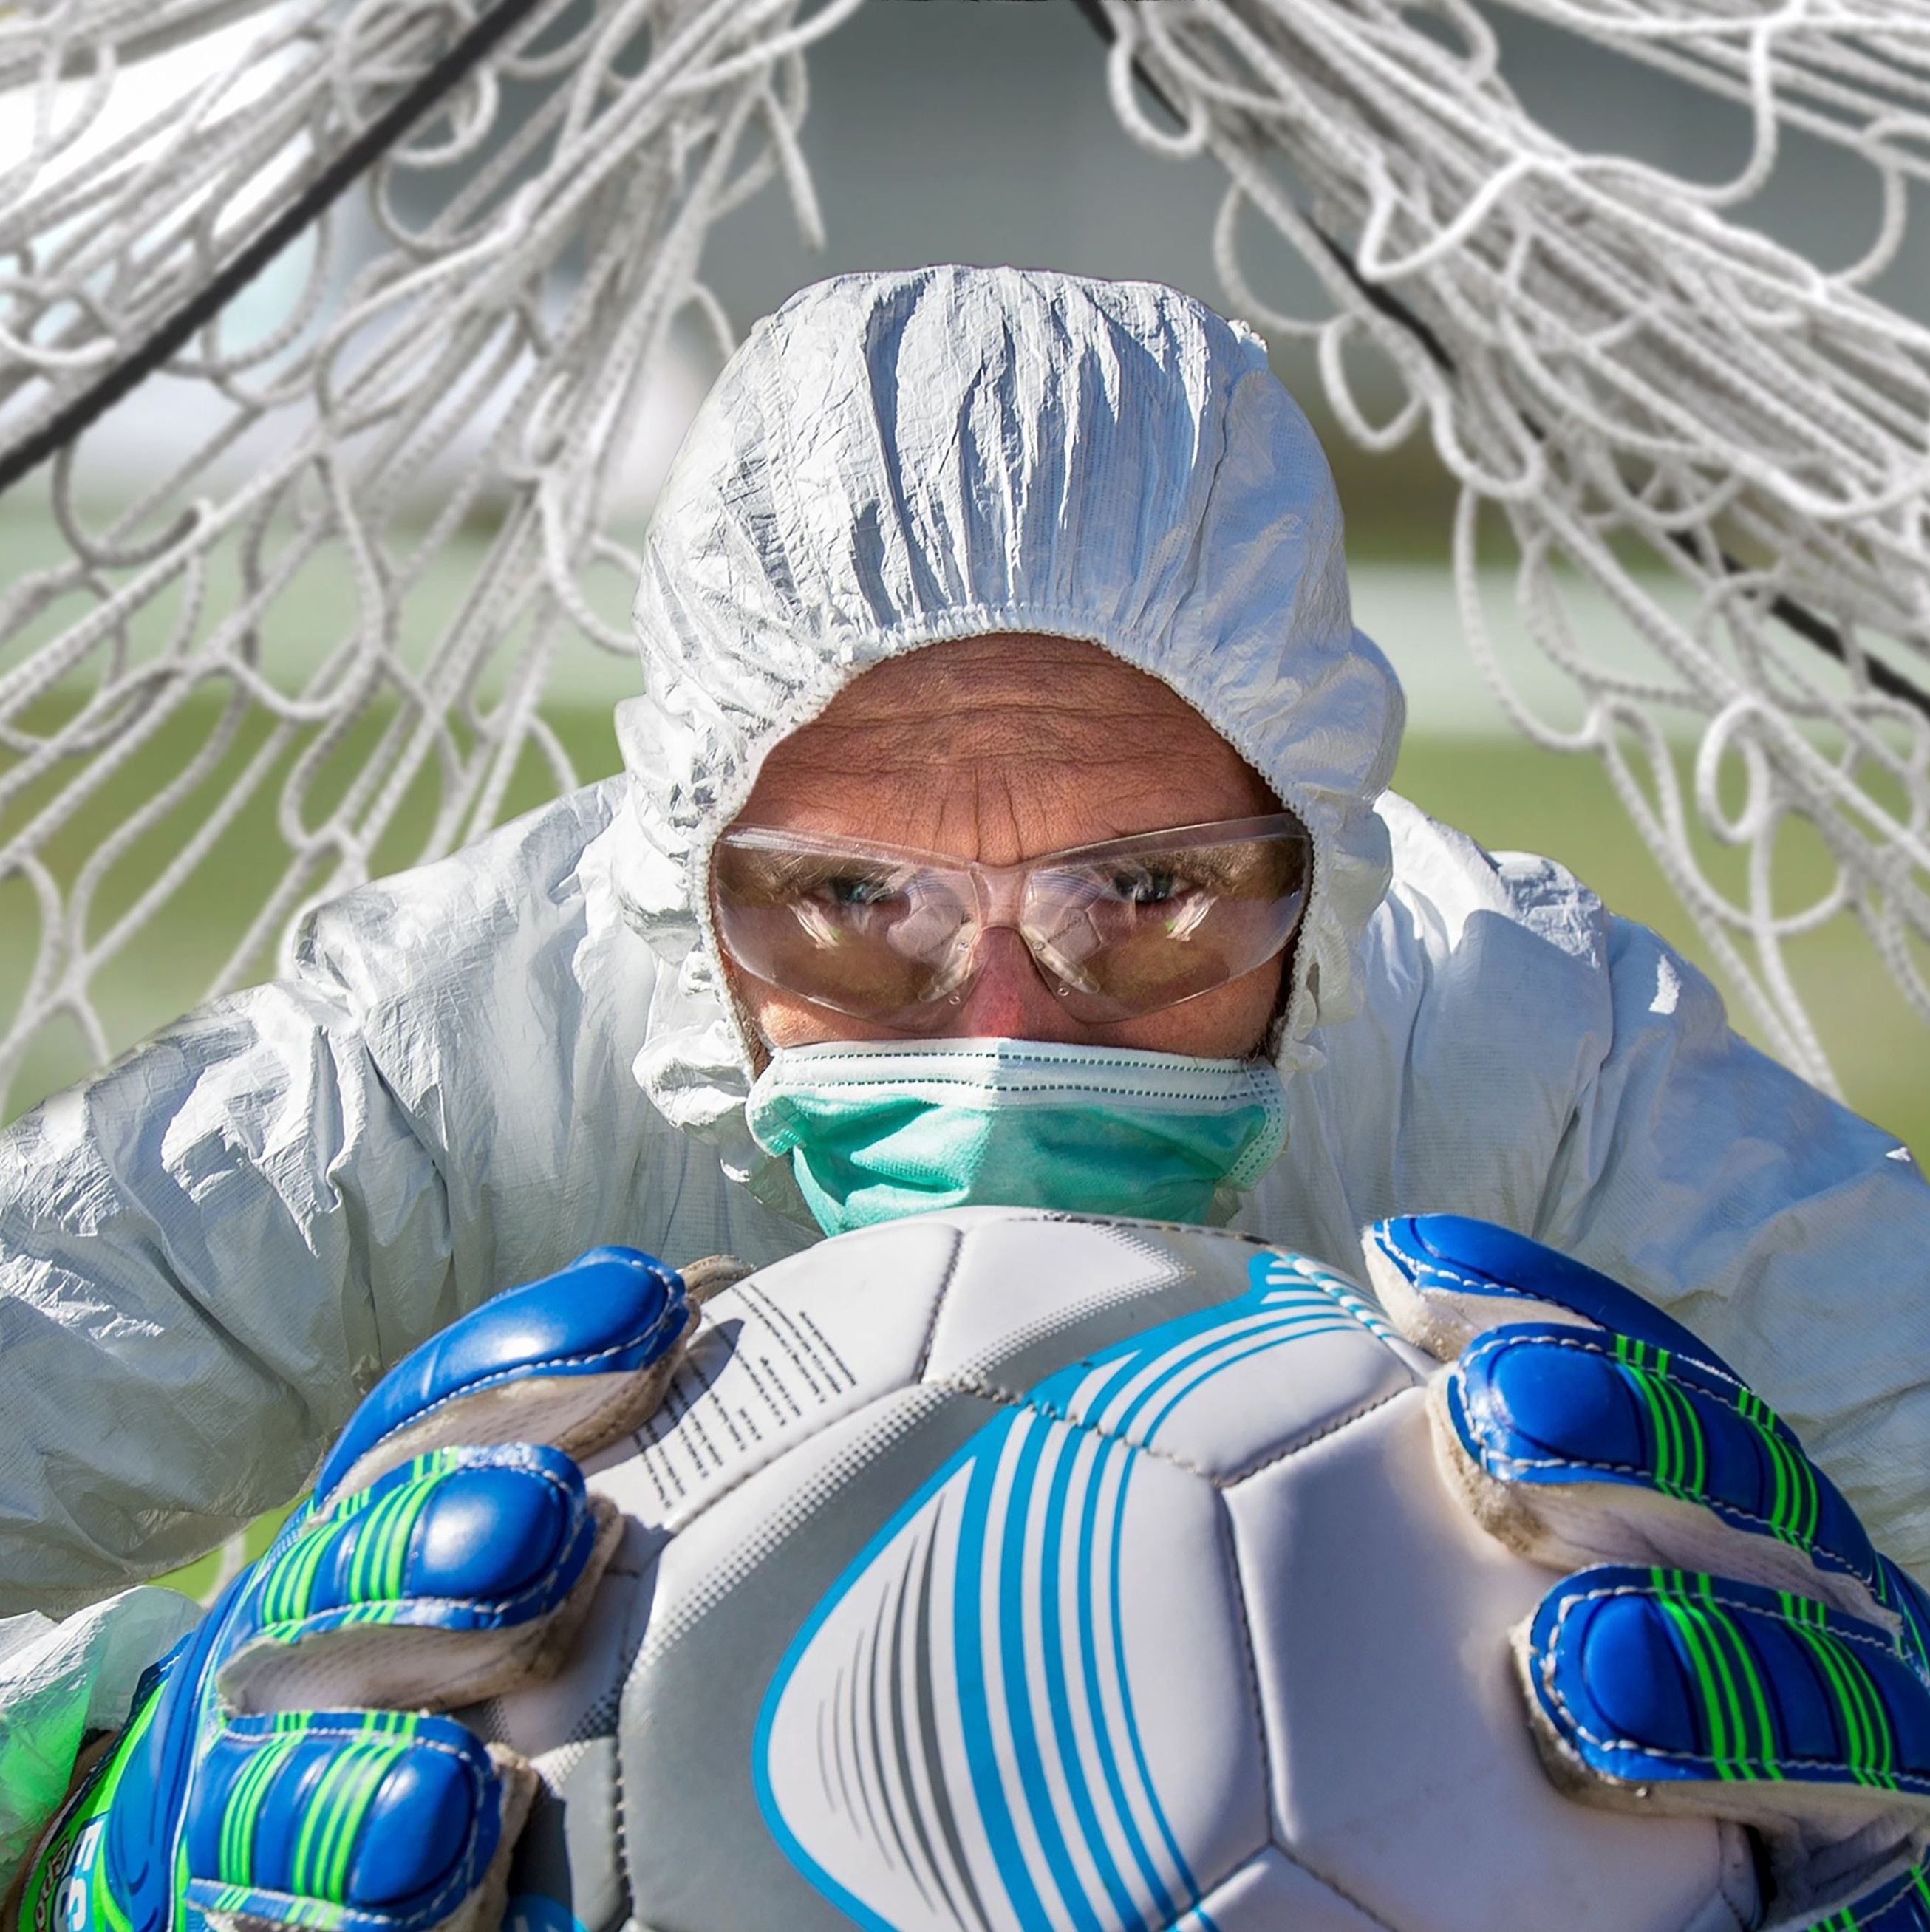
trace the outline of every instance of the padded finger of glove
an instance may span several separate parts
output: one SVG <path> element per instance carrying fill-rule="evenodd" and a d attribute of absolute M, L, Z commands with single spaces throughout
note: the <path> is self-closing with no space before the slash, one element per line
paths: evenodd
<path fill-rule="evenodd" d="M 535 1775 L 510 1753 L 485 1745 L 449 1719 L 401 1714 L 344 1712 L 236 1718 L 224 1725 L 199 1757 L 185 1816 L 186 1901 L 220 1928 L 287 1924 L 341 1932 L 488 1932 L 502 1917 L 509 1857 L 534 1792 Z"/>
<path fill-rule="evenodd" d="M 1900 1580 L 1886 1573 L 1856 1514 L 1829 1478 L 1812 1465 L 1793 1430 L 1732 1376 L 1706 1363 L 1602 1330 L 1532 1324 L 1498 1328 L 1475 1340 L 1429 1390 L 1437 1445 L 1453 1483 L 1483 1526 L 1533 1561 L 1565 1568 L 1611 1559 L 1711 1571 L 1821 1597 L 1836 1607 L 1894 1628 L 1898 1621 L 1887 1600 Z"/>
<path fill-rule="evenodd" d="M 1648 1812 L 1729 1816 L 1764 1829 L 1831 1826 L 1844 1834 L 1889 1819 L 1901 1837 L 1930 1828 L 1930 1691 L 1900 1658 L 1887 1631 L 1806 1599 L 1742 1582 L 1672 1570 L 1604 1565 L 1563 1580 L 1516 1634 L 1515 1648 L 1543 1757 L 1556 1782 L 1577 1796 Z"/>
<path fill-rule="evenodd" d="M 237 1709 L 254 1711 L 348 1705 L 447 1708 L 545 1675 L 565 1653 L 621 1532 L 614 1508 L 587 1495 L 581 1471 L 566 1454 L 542 1444 L 512 1444 L 434 1450 L 294 1519 L 260 1563 L 231 1619 L 218 1680 L 221 1694 Z"/>
<path fill-rule="evenodd" d="M 1673 1318 L 1622 1285 L 1556 1250 L 1496 1225 L 1451 1214 L 1399 1216 L 1373 1224 L 1363 1234 L 1364 1249 L 1370 1282 L 1388 1317 L 1403 1337 L 1442 1361 L 1451 1360 L 1476 1336 L 1499 1326 L 1533 1322 L 1604 1328 L 1735 1379 L 1721 1358 Z"/>
<path fill-rule="evenodd" d="M 661 1400 L 681 1347 L 698 1321 L 677 1274 L 638 1250 L 609 1246 L 591 1250 L 557 1274 L 502 1293 L 407 1355 L 363 1400 L 317 1475 L 317 1496 L 363 1486 L 407 1457 L 456 1442 L 546 1442 L 581 1460 L 641 1425 Z"/>

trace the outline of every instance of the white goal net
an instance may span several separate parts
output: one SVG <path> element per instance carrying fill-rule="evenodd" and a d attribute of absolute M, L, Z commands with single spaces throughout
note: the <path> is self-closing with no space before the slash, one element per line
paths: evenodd
<path fill-rule="evenodd" d="M 1924 548 L 1930 332 L 1865 295 L 1904 241 L 1910 185 L 1930 161 L 1930 17 L 1909 4 L 1818 3 L 1768 10 L 1742 0 L 1519 0 L 1516 6 L 1746 103 L 1755 135 L 1747 164 L 1732 181 L 1698 187 L 1625 159 L 1577 154 L 1541 129 L 1510 94 L 1482 16 L 1463 4 L 1431 9 L 1449 45 L 1394 7 L 1226 6 L 1118 7 L 1114 98 L 1127 115 L 1134 98 L 1121 68 L 1136 49 L 1232 178 L 1219 236 L 1220 269 L 1236 302 L 1268 328 L 1315 334 L 1328 397 L 1357 440 L 1385 447 L 1424 419 L 1461 490 L 1454 559 L 1466 644 L 1514 723 L 1540 742 L 1601 756 L 1625 806 L 1757 1023 L 1786 1060 L 1827 1088 L 1831 1070 L 1787 969 L 1785 942 L 1841 914 L 1857 919 L 1917 1016 L 1929 1022 L 1930 579 Z M 1725 216 L 1763 185 L 1790 128 L 1840 144 L 1868 164 L 1874 220 L 1862 259 L 1829 274 Z M 1555 730 L 1518 697 L 1492 650 L 1479 567 L 1484 515 L 1505 527 L 1520 614 L 1537 646 L 1586 700 L 1577 725 Z M 1248 206 L 1322 270 L 1337 314 L 1311 323 L 1271 314 L 1241 273 L 1240 218 Z M 1369 335 L 1401 372 L 1406 403 L 1374 424 L 1350 400 L 1345 352 L 1354 334 Z M 1578 593 L 1607 599 L 1646 647 L 1646 664 L 1590 658 L 1570 609 Z M 1793 901 L 1778 850 L 1804 827 L 1823 844 L 1825 880 Z M 1697 850 L 1697 830 L 1745 855 L 1733 884 L 1721 883 Z M 1699 741 L 1685 786 L 1669 742 L 1685 729 Z"/>
<path fill-rule="evenodd" d="M 49 1027 L 78 1026 L 95 1059 L 110 1051 L 96 982 L 242 830 L 272 828 L 276 863 L 248 902 L 215 992 L 267 972 L 305 908 L 369 874 L 448 850 L 494 823 L 531 760 L 558 789 L 578 778 L 539 704 L 562 655 L 632 650 L 623 620 L 636 562 L 612 532 L 610 486 L 649 374 L 675 326 L 731 333 L 702 279 L 706 235 L 727 210 L 772 183 L 809 234 L 818 220 L 800 148 L 807 46 L 854 10 L 853 0 L 30 0 L 0 14 L 0 483 L 44 505 L 60 554 L 0 585 L 0 927 L 25 963 L 0 1028 L 0 1095 Z M 1761 1035 L 1812 1080 L 1835 1084 L 1784 950 L 1826 920 L 1857 920 L 1907 1002 L 1930 1022 L 1930 580 L 1924 538 L 1930 333 L 1868 292 L 1907 233 L 1911 188 L 1930 165 L 1930 15 L 1910 0 L 1517 0 L 1519 10 L 1743 104 L 1756 137 L 1742 172 L 1716 186 L 1565 145 L 1520 104 L 1484 15 L 1456 0 L 1089 0 L 1121 119 L 1155 150 L 1215 157 L 1228 176 L 1217 249 L 1228 302 L 1274 339 L 1309 338 L 1340 424 L 1370 449 L 1427 434 L 1460 488 L 1453 550 L 1466 646 L 1518 726 L 1541 742 L 1598 756 Z M 1865 164 L 1874 214 L 1861 259 L 1826 272 L 1736 218 L 1793 129 Z M 104 413 L 145 388 L 183 400 L 158 475 L 102 512 L 89 490 L 90 447 Z M 1497 556 L 1529 637 L 1577 700 L 1558 722 L 1538 715 L 1491 637 Z M 1283 242 L 1315 268 L 1330 302 L 1317 316 L 1276 313 L 1252 256 Z M 314 662 L 279 658 L 284 616 L 319 599 L 339 617 Z M 1371 420 L 1352 376 L 1363 344 L 1396 373 L 1403 400 Z M 161 100 L 137 82 L 194 41 L 194 79 Z M 1611 607 L 1633 649 L 1597 652 L 1580 602 Z M 439 601 L 434 566 L 459 550 L 464 592 Z"/>
<path fill-rule="evenodd" d="M 0 16 L 0 142 L 12 146 L 0 176 L 0 478 L 44 449 L 40 471 L 13 484 L 44 490 L 66 554 L 0 591 L 0 921 L 33 929 L 32 964 L 14 1010 L 0 1020 L 0 1094 L 40 1032 L 65 1016 L 106 1057 L 94 982 L 250 815 L 278 827 L 281 862 L 251 893 L 249 916 L 210 992 L 261 975 L 306 906 L 365 879 L 379 853 L 392 866 L 446 851 L 494 823 L 518 763 L 533 754 L 557 789 L 578 780 L 538 706 L 560 651 L 584 648 L 634 657 L 623 616 L 638 565 L 605 528 L 605 498 L 647 368 L 680 315 L 728 333 L 697 274 L 706 232 L 733 204 L 781 173 L 807 227 L 817 220 L 794 138 L 806 98 L 801 49 L 856 4 L 836 0 L 802 22 L 798 0 L 496 0 L 494 13 L 398 0 L 299 0 L 254 8 L 232 0 L 64 1 Z M 383 141 L 357 190 L 302 221 L 269 328 L 236 340 L 224 308 L 161 357 L 168 382 L 200 392 L 158 480 L 91 521 L 86 412 L 104 381 L 156 359 L 157 338 L 271 226 L 326 183 L 329 166 L 508 5 L 519 16 L 402 136 Z M 114 106 L 131 67 L 184 38 L 222 29 L 230 50 L 188 92 L 117 124 Z M 278 623 L 319 597 L 341 607 L 338 633 L 319 663 L 278 662 Z M 431 572 L 461 542 L 467 583 L 453 609 L 434 608 Z M 153 778 L 128 804 L 126 775 L 154 746 Z M 383 845 L 413 794 L 408 848 Z M 416 508 L 425 475 L 435 476 L 437 512 L 425 524 Z"/>

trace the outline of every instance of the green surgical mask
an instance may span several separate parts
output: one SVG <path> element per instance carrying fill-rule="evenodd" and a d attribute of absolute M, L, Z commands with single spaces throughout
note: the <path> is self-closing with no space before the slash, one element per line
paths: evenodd
<path fill-rule="evenodd" d="M 767 1154 L 788 1160 L 818 1224 L 829 1234 L 934 1209 L 988 1203 L 1198 1222 L 1223 1219 L 1282 1150 L 1287 1132 L 1284 1094 L 1277 1071 L 1265 1060 L 1204 1058 L 1140 1051 L 994 1040 L 954 1040 L 909 1045 L 893 1042 L 830 1044 L 779 1050 L 752 1089 L 746 1107 L 751 1133 Z"/>

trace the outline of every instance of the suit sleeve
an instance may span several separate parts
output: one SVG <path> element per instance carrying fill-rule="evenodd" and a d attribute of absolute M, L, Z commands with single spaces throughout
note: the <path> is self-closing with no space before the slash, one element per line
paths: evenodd
<path fill-rule="evenodd" d="M 164 1031 L 86 1085 L 53 1098 L 0 1136 L 0 1612 L 66 1611 L 190 1559 L 303 1486 L 328 1442 L 385 1367 L 488 1293 L 555 1267 L 596 1240 L 635 1239 L 642 1102 L 628 1068 L 652 984 L 633 934 L 597 937 L 586 926 L 579 862 L 608 812 L 593 788 L 443 862 L 324 907 L 304 937 L 297 977 L 214 1003 Z"/>
<path fill-rule="evenodd" d="M 1615 918 L 1606 921 L 1607 1048 L 1586 1076 L 1551 1168 L 1535 1234 L 1628 1281 L 1706 1339 L 1788 1420 L 1860 1513 L 1880 1547 L 1930 1581 L 1930 1188 L 1907 1150 L 1738 1037 L 1709 982 L 1647 928 Z"/>
<path fill-rule="evenodd" d="M 454 1313 L 448 1208 L 434 1152 L 418 1138 L 385 1083 L 339 988 L 295 982 L 262 988 L 201 1010 L 143 1046 L 95 1081 L 50 1101 L 11 1130 L 0 1148 L 0 1612 L 70 1610 L 140 1574 L 164 1571 L 297 1491 L 364 1387 L 416 1336 Z"/>

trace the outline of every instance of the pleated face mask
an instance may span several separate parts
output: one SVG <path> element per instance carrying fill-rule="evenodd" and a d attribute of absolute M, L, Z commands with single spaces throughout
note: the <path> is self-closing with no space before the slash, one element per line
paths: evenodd
<path fill-rule="evenodd" d="M 1196 1058 L 1136 1050 L 1005 1040 L 949 1040 L 924 1043 L 832 1043 L 778 1050 L 749 1095 L 748 1119 L 759 1146 L 788 1162 L 812 1216 L 828 1234 L 925 1211 L 969 1204 L 1025 1206 L 1196 1222 L 1223 1220 L 1281 1151 L 1287 1133 L 1285 1097 L 1278 1072 L 1265 1060 Z"/>

